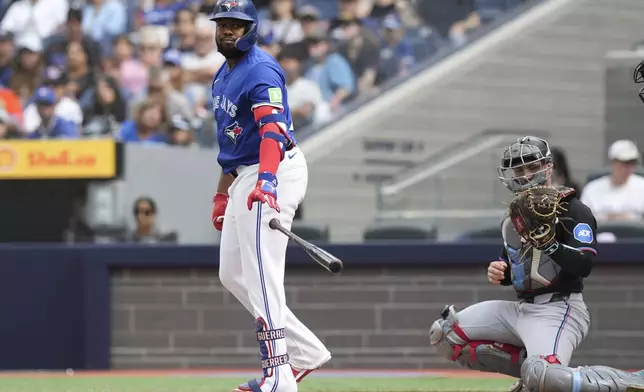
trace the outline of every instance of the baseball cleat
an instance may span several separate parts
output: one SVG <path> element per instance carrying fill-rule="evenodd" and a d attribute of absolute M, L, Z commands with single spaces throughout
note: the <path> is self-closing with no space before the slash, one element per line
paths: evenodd
<path fill-rule="evenodd" d="M 328 356 L 327 358 L 322 361 L 319 365 L 312 369 L 302 369 L 292 368 L 293 375 L 298 383 L 309 374 L 314 371 L 319 369 L 331 359 L 331 356 Z"/>

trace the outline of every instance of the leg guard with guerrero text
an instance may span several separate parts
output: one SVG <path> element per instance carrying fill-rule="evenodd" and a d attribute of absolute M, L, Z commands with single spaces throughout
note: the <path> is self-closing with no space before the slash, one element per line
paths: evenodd
<path fill-rule="evenodd" d="M 585 366 L 573 368 L 550 362 L 541 356 L 532 356 L 522 364 L 521 373 L 525 392 L 622 392 L 644 390 L 644 377 L 636 373 L 628 372 L 605 366 Z"/>
<path fill-rule="evenodd" d="M 272 386 L 272 391 L 276 390 L 279 379 L 278 367 L 283 366 L 290 366 L 288 354 L 276 355 L 275 352 L 276 341 L 285 339 L 285 332 L 284 328 L 270 330 L 265 320 L 261 317 L 256 320 L 256 333 L 260 349 L 261 361 L 263 372 L 263 378 L 260 380 L 252 380 L 245 384 L 239 385 L 235 392 L 263 392 L 262 387 L 267 380 L 271 380 Z"/>
<path fill-rule="evenodd" d="M 513 345 L 483 340 L 470 340 L 466 334 L 458 325 L 458 316 L 454 306 L 450 305 L 445 307 L 441 314 L 442 318 L 435 321 L 430 329 L 430 344 L 436 347 L 441 354 L 448 359 L 457 363 L 465 368 L 479 371 L 500 373 L 519 378 L 521 366 L 526 357 L 526 349 Z"/>

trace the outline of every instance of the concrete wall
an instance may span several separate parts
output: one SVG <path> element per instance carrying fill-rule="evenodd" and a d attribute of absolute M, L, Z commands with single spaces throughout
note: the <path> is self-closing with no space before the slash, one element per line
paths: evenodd
<path fill-rule="evenodd" d="M 292 269 L 287 273 L 287 302 L 297 316 L 309 326 L 328 346 L 334 357 L 327 368 L 440 368 L 454 366 L 435 354 L 428 341 L 428 329 L 446 303 L 454 303 L 462 307 L 480 301 L 495 299 L 513 299 L 513 289 L 489 286 L 484 275 L 486 264 L 479 267 L 406 269 L 359 269 L 336 276 L 320 271 Z M 147 269 L 121 269 L 112 271 L 112 367 L 117 368 L 259 368 L 258 350 L 253 332 L 253 318 L 219 283 L 216 270 L 188 269 L 151 270 Z M 573 357 L 573 364 L 602 364 L 625 368 L 644 368 L 644 288 L 641 284 L 644 266 L 614 267 L 604 265 L 595 269 L 592 277 L 587 280 L 585 295 L 591 314 L 592 323 L 590 335 Z"/>

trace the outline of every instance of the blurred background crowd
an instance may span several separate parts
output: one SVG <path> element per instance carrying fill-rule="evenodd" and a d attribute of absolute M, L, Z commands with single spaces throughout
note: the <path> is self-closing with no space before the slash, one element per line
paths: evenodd
<path fill-rule="evenodd" d="M 224 62 L 215 45 L 215 24 L 209 20 L 217 0 L 3 0 L 0 11 L 0 139 L 32 139 L 108 137 L 127 142 L 141 142 L 195 148 L 216 146 L 210 89 L 213 75 Z M 404 77 L 418 64 L 444 48 L 465 45 L 474 32 L 524 0 L 255 0 L 260 13 L 260 45 L 278 60 L 286 73 L 289 98 L 296 128 L 313 127 L 336 118 L 357 98 L 377 95 L 391 79 Z"/>

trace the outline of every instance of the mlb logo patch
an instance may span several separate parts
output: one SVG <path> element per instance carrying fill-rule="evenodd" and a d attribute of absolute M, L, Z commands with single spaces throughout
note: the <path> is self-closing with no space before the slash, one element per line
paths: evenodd
<path fill-rule="evenodd" d="M 579 223 L 574 227 L 573 233 L 574 239 L 582 243 L 591 244 L 593 241 L 594 236 L 591 228 L 588 224 L 584 223 Z"/>

